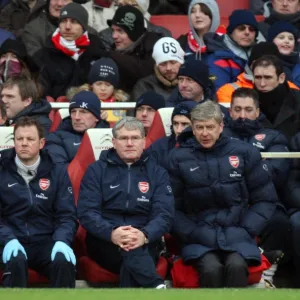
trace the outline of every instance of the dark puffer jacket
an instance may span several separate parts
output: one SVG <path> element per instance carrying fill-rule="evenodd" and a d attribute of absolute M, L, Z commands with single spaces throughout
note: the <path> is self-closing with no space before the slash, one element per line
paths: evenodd
<path fill-rule="evenodd" d="M 237 252 L 251 265 L 260 265 L 260 251 L 256 244 L 255 237 L 259 234 L 275 211 L 277 199 L 276 191 L 265 165 L 261 160 L 259 151 L 254 147 L 244 142 L 226 137 L 220 137 L 212 148 L 206 149 L 201 146 L 192 135 L 189 129 L 179 136 L 180 147 L 173 150 L 170 155 L 170 170 L 171 182 L 174 192 L 176 213 L 175 214 L 174 231 L 183 243 L 182 256 L 185 261 L 199 258 L 208 252 L 214 250 L 233 251 Z"/>

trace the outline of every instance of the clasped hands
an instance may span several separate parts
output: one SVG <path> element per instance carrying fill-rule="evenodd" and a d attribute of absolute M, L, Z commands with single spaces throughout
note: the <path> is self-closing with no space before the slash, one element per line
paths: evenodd
<path fill-rule="evenodd" d="M 111 237 L 111 241 L 116 245 L 117 245 L 122 249 L 126 251 L 129 251 L 135 249 L 144 245 L 145 243 L 145 234 L 141 231 L 139 229 L 135 228 L 130 225 L 126 226 L 121 226 L 112 231 Z"/>

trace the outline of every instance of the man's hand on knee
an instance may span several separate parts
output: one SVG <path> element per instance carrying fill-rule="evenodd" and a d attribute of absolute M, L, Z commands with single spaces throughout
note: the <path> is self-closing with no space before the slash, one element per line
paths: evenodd
<path fill-rule="evenodd" d="M 136 230 L 131 226 L 130 225 L 128 226 L 121 226 L 112 231 L 111 238 L 111 240 L 114 244 L 127 251 L 126 248 L 129 242 L 130 243 L 132 240 L 131 236 L 132 232 L 132 229 Z"/>
<path fill-rule="evenodd" d="M 146 237 L 144 233 L 138 229 L 132 227 L 130 231 L 128 236 L 130 240 L 126 245 L 125 244 L 124 250 L 129 251 L 135 249 L 144 245 L 146 241 Z"/>
<path fill-rule="evenodd" d="M 14 240 L 11 240 L 5 245 L 2 256 L 3 263 L 5 263 L 5 264 L 10 261 L 12 253 L 13 255 L 13 257 L 17 257 L 19 251 L 21 251 L 25 256 L 27 260 L 27 255 L 25 250 L 23 246 L 21 245 L 17 239 L 12 239 Z"/>
<path fill-rule="evenodd" d="M 63 254 L 68 262 L 71 262 L 75 267 L 76 263 L 76 258 L 73 251 L 66 243 L 59 241 L 57 241 L 54 246 L 52 250 L 51 257 L 51 261 L 54 261 L 56 254 L 59 252 Z"/>

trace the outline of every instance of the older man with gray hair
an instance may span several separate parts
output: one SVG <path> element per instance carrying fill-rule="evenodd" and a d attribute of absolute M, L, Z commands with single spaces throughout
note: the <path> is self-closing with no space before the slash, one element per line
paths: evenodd
<path fill-rule="evenodd" d="M 161 237 L 170 230 L 173 223 L 174 213 L 173 197 L 167 172 L 143 153 L 145 142 L 145 133 L 143 123 L 132 117 L 127 117 L 117 122 L 113 130 L 113 148 L 102 152 L 99 160 L 89 166 L 81 184 L 78 208 L 78 214 L 80 222 L 87 232 L 86 244 L 89 257 L 95 261 L 104 268 L 114 273 L 120 273 L 120 287 L 128 287 L 165 288 L 163 280 L 156 272 L 155 264 L 158 260 Z"/>
<path fill-rule="evenodd" d="M 196 106 L 191 113 L 192 129 L 181 133 L 178 140 L 180 146 L 170 153 L 170 173 L 175 199 L 175 214 L 174 231 L 183 244 L 182 255 L 185 263 L 193 263 L 201 276 L 201 287 L 245 287 L 248 283 L 248 265 L 261 265 L 261 255 L 255 239 L 275 211 L 277 195 L 269 174 L 267 165 L 262 162 L 259 151 L 253 146 L 238 140 L 229 138 L 221 135 L 223 128 L 223 119 L 220 106 L 209 100 Z"/>

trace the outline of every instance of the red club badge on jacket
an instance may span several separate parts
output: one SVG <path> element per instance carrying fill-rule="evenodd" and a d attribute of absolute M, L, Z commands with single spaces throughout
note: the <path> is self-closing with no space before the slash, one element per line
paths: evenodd
<path fill-rule="evenodd" d="M 266 135 L 264 134 L 256 134 L 255 137 L 256 140 L 261 141 L 264 139 L 265 139 Z"/>
<path fill-rule="evenodd" d="M 138 184 L 139 190 L 143 193 L 147 193 L 149 189 L 149 183 L 147 182 L 139 182 Z"/>
<path fill-rule="evenodd" d="M 230 156 L 229 159 L 229 161 L 232 166 L 232 167 L 237 168 L 238 168 L 239 164 L 239 158 L 236 156 Z"/>
<path fill-rule="evenodd" d="M 50 180 L 45 178 L 41 178 L 39 181 L 39 185 L 40 187 L 43 191 L 47 190 L 50 186 Z"/>

